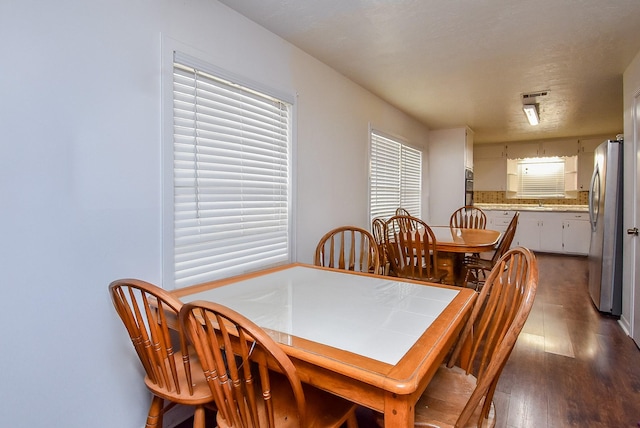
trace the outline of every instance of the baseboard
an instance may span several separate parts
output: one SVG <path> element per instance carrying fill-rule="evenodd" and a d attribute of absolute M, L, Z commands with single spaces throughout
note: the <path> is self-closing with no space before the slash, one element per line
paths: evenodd
<path fill-rule="evenodd" d="M 618 323 L 626 334 L 630 336 L 631 327 L 630 324 L 629 320 L 625 319 L 627 318 L 623 316 L 622 315 L 618 321 Z"/>

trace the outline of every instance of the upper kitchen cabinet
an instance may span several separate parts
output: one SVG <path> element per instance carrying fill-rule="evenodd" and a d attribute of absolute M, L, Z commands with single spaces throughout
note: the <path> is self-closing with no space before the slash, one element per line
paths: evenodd
<path fill-rule="evenodd" d="M 595 148 L 603 142 L 607 138 L 599 138 L 579 140 L 578 165 L 578 173 L 577 184 L 578 190 L 588 191 L 590 187 L 590 182 L 594 167 L 594 154 Z"/>
<path fill-rule="evenodd" d="M 537 142 L 519 142 L 515 143 L 509 143 L 507 146 L 507 159 L 521 159 L 534 157 L 538 157 L 539 143 Z"/>
<path fill-rule="evenodd" d="M 474 166 L 475 164 L 475 160 L 479 159 L 498 158 L 506 158 L 506 145 L 501 143 L 495 144 L 478 144 L 474 146 L 474 150 L 473 154 L 474 160 Z"/>
<path fill-rule="evenodd" d="M 544 141 L 540 143 L 539 153 L 539 157 L 573 156 L 578 154 L 578 139 L 572 139 L 570 140 L 564 140 Z"/>
<path fill-rule="evenodd" d="M 569 140 L 554 140 L 538 142 L 521 142 L 509 143 L 507 146 L 507 158 L 512 159 L 519 159 L 540 157 L 572 156 L 578 154 L 578 139 L 571 139 Z"/>
<path fill-rule="evenodd" d="M 466 127 L 431 131 L 429 135 L 428 153 L 429 171 L 429 216 L 427 221 L 435 225 L 448 225 L 450 216 L 456 209 L 464 205 L 465 201 L 465 169 L 473 169 L 473 131 Z"/>
<path fill-rule="evenodd" d="M 506 170 L 507 166 L 506 159 L 506 144 L 498 143 L 500 144 L 479 144 L 474 146 L 474 191 L 504 191 L 506 188 Z"/>

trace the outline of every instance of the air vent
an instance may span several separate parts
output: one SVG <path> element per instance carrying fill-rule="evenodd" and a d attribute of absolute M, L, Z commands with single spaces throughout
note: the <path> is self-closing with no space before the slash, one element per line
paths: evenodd
<path fill-rule="evenodd" d="M 550 91 L 541 91 L 537 92 L 525 93 L 522 95 L 522 99 L 525 100 L 535 99 L 535 98 L 547 96 L 549 92 Z"/>

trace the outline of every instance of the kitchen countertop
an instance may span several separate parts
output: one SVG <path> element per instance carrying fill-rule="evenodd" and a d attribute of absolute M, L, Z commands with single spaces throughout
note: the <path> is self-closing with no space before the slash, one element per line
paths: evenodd
<path fill-rule="evenodd" d="M 526 211 L 558 212 L 588 212 L 588 205 L 563 205 L 555 204 L 541 205 L 541 206 L 534 204 L 488 204 L 476 203 L 475 206 L 483 210 L 503 210 Z"/>

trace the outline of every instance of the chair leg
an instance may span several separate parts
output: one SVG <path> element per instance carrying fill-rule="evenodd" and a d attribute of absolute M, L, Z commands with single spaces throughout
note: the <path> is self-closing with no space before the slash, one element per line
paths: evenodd
<path fill-rule="evenodd" d="M 471 281 L 476 289 L 477 285 L 477 272 L 473 268 L 465 267 L 464 269 L 465 273 L 464 277 L 463 284 L 464 287 L 468 287 Z"/>
<path fill-rule="evenodd" d="M 358 428 L 358 424 L 356 414 L 354 410 L 349 417 L 346 422 L 347 424 L 347 428 Z"/>
<path fill-rule="evenodd" d="M 193 428 L 205 428 L 205 410 L 204 406 L 197 406 L 195 409 L 193 423 Z"/>
<path fill-rule="evenodd" d="M 154 395 L 150 406 L 146 423 L 146 428 L 162 428 L 163 420 L 163 399 Z"/>

